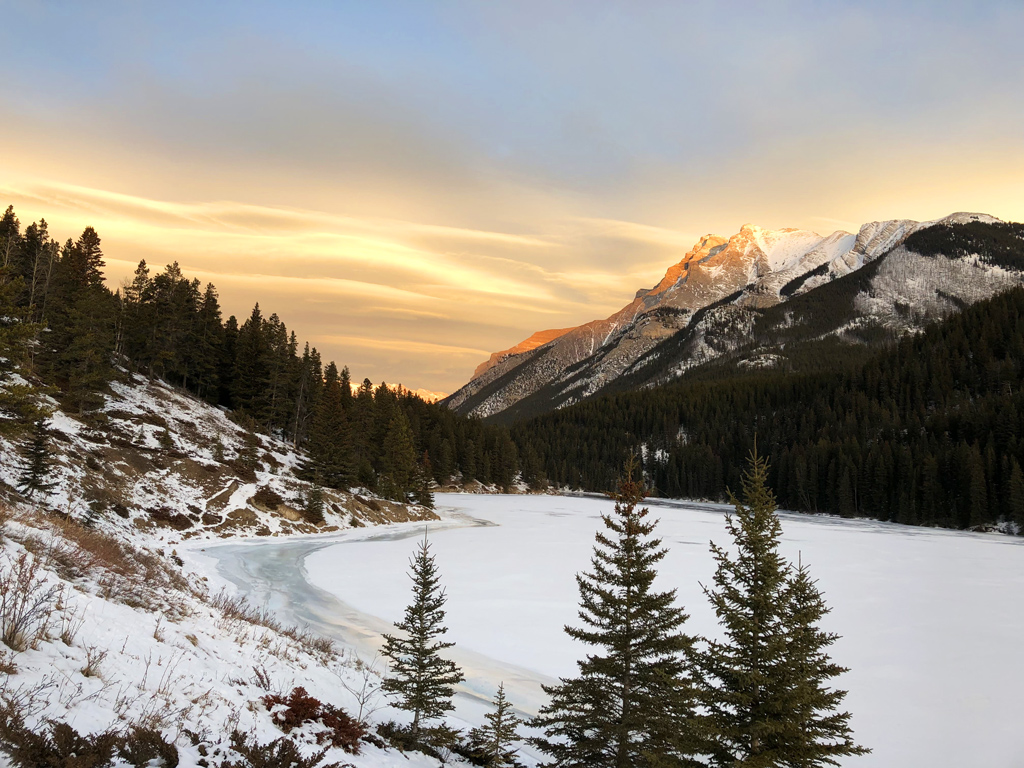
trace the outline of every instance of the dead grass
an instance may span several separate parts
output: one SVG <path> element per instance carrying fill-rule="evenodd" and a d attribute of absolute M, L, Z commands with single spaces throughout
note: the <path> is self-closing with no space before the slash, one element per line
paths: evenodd
<path fill-rule="evenodd" d="M 223 590 L 209 599 L 210 605 L 230 621 L 242 622 L 255 626 L 262 627 L 293 641 L 303 650 L 325 662 L 335 658 L 338 653 L 333 640 L 319 635 L 307 629 L 286 625 L 280 622 L 269 609 L 252 605 L 241 596 L 232 596 Z"/>
<path fill-rule="evenodd" d="M 0 641 L 16 652 L 23 651 L 35 645 L 46 633 L 53 619 L 61 593 L 59 586 L 48 583 L 39 558 L 26 551 L 14 557 L 5 550 L 0 553 Z"/>
<path fill-rule="evenodd" d="M 72 518 L 39 516 L 35 522 L 43 531 L 22 536 L 21 543 L 54 570 L 60 578 L 70 582 L 94 581 L 102 597 L 131 606 L 163 611 L 171 620 L 186 614 L 185 601 L 176 595 L 182 593 L 197 593 L 187 579 L 171 564 L 157 554 L 134 548 L 99 530 L 86 528 Z"/>

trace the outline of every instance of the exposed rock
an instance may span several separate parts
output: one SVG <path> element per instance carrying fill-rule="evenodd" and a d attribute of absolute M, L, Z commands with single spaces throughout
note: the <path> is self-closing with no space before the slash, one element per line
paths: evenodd
<path fill-rule="evenodd" d="M 767 230 L 747 223 L 731 238 L 708 234 L 699 240 L 653 289 L 637 291 L 633 300 L 612 316 L 573 328 L 538 332 L 514 347 L 495 353 L 477 368 L 471 380 L 443 402 L 458 413 L 483 417 L 493 416 L 529 399 L 533 413 L 582 400 L 637 370 L 638 365 L 649 364 L 661 344 L 685 330 L 689 335 L 685 347 L 688 356 L 673 365 L 675 374 L 730 353 L 750 341 L 756 311 L 773 307 L 852 273 L 894 251 L 912 232 L 938 223 L 999 222 L 983 214 L 956 213 L 936 222 L 893 220 L 864 224 L 856 235 L 841 230 L 826 236 L 799 229 Z M 995 276 L 963 290 L 972 297 L 989 295 L 1009 278 Z M 860 312 L 894 314 L 881 308 L 880 299 L 868 297 L 858 305 Z M 927 302 L 917 321 L 941 311 L 942 300 Z M 920 289 L 935 295 L 943 289 L 930 285 Z M 969 283 L 974 273 L 969 270 L 958 278 Z M 876 276 L 884 283 L 889 270 Z"/>

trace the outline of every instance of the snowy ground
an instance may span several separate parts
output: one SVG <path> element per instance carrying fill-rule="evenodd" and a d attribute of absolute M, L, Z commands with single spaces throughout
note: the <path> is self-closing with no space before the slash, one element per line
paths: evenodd
<path fill-rule="evenodd" d="M 1000 768 L 1024 767 L 1024 750 L 1019 735 L 1024 668 L 1019 646 L 1024 630 L 1024 541 L 1016 538 L 904 527 L 873 522 L 784 515 L 784 555 L 808 562 L 834 611 L 826 626 L 844 636 L 834 648 L 835 658 L 852 669 L 842 680 L 858 740 L 875 752 L 843 763 L 858 766 L 990 766 Z M 479 723 L 482 699 L 490 696 L 500 679 L 521 710 L 533 711 L 542 699 L 538 684 L 572 672 L 580 650 L 560 629 L 576 619 L 577 594 L 573 574 L 587 566 L 599 514 L 610 503 L 596 498 L 452 495 L 436 498 L 445 520 L 430 524 L 430 535 L 448 594 L 449 638 L 458 643 L 455 656 L 468 672 L 459 704 L 458 718 Z M 191 552 L 212 576 L 232 582 L 286 614 L 335 635 L 367 657 L 379 644 L 379 634 L 401 615 L 408 598 L 407 560 L 424 528 L 402 524 L 382 529 L 347 531 L 332 537 L 215 547 Z M 661 571 L 661 586 L 675 588 L 691 617 L 689 631 L 713 636 L 716 625 L 698 584 L 710 582 L 713 569 L 708 540 L 726 543 L 721 508 L 710 505 L 651 503 L 670 551 Z"/>

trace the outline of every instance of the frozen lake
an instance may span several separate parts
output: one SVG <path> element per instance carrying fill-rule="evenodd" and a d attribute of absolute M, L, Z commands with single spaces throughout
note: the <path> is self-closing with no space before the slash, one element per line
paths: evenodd
<path fill-rule="evenodd" d="M 1019 737 L 1024 710 L 1024 541 L 1013 538 L 784 514 L 783 554 L 807 562 L 833 610 L 825 626 L 844 636 L 833 648 L 833 657 L 852 670 L 841 679 L 858 741 L 875 752 L 847 763 L 858 766 L 1024 766 L 1024 745 Z M 478 723 L 482 705 L 502 679 L 513 702 L 529 713 L 543 700 L 539 684 L 575 672 L 575 660 L 583 649 L 564 635 L 562 625 L 576 622 L 577 596 L 574 573 L 587 568 L 600 513 L 612 504 L 597 498 L 440 494 L 436 503 L 445 520 L 430 524 L 430 540 L 448 596 L 448 638 L 458 644 L 453 655 L 468 672 L 458 714 Z M 380 646 L 379 634 L 400 617 L 409 598 L 408 560 L 425 527 L 356 530 L 331 540 L 317 539 L 210 547 L 222 575 L 290 617 L 336 635 L 368 657 Z M 722 507 L 650 501 L 668 552 L 660 570 L 660 588 L 677 588 L 679 601 L 689 613 L 688 632 L 713 636 L 717 625 L 699 585 L 710 581 L 713 571 L 708 542 L 727 543 Z"/>

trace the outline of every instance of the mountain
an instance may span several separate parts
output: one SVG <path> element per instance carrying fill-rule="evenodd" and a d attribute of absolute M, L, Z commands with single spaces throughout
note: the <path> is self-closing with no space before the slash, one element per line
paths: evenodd
<path fill-rule="evenodd" d="M 851 347 L 897 336 L 1020 281 L 1019 273 L 966 255 L 919 254 L 903 246 L 910 237 L 930 228 L 959 226 L 998 227 L 1002 222 L 984 214 L 956 213 L 936 221 L 893 220 L 864 224 L 855 235 L 841 230 L 826 236 L 800 229 L 769 230 L 747 224 L 731 237 L 706 234 L 652 289 L 640 289 L 631 302 L 610 317 L 573 328 L 538 332 L 517 346 L 496 354 L 476 369 L 472 380 L 442 402 L 457 413 L 510 421 L 572 404 L 600 392 L 665 383 L 688 371 L 728 358 L 741 367 L 783 367 L 793 364 L 795 348 L 824 339 Z"/>
<path fill-rule="evenodd" d="M 516 424 L 512 433 L 524 457 L 524 480 L 532 485 L 598 491 L 614 489 L 622 464 L 630 455 L 638 456 L 655 495 L 727 502 L 730 489 L 740 488 L 753 448 L 770 461 L 769 482 L 782 509 L 871 518 L 905 524 L 1024 533 L 1024 389 L 1024 286 L 1018 285 L 881 348 L 860 345 L 869 351 L 858 361 L 839 357 L 834 347 L 815 370 L 746 369 L 724 366 L 713 375 L 689 373 L 666 385 L 605 394 Z M 927 254 L 939 245 L 944 253 L 985 252 L 987 260 L 1024 265 L 1024 225 L 1003 229 L 1005 250 L 996 242 L 955 242 L 963 232 L 922 231 L 906 241 Z"/>

